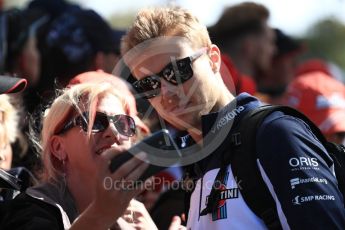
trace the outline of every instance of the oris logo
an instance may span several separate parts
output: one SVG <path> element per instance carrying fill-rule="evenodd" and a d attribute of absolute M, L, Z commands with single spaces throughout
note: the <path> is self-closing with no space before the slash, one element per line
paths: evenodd
<path fill-rule="evenodd" d="M 290 166 L 294 167 L 309 166 L 313 167 L 317 167 L 319 164 L 317 160 L 317 158 L 301 157 L 297 158 L 290 158 L 289 163 Z"/>

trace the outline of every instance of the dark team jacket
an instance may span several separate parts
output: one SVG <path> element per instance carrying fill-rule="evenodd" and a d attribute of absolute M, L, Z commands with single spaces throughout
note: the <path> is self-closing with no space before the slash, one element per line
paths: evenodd
<path fill-rule="evenodd" d="M 43 183 L 43 184 L 27 189 L 26 192 L 21 193 L 14 199 L 3 204 L 2 211 L 3 213 L 1 217 L 0 229 L 13 230 L 17 229 L 24 230 L 34 230 L 45 229 L 58 230 L 69 229 L 74 220 L 77 218 L 78 214 L 74 201 L 70 193 L 66 187 L 62 185 L 61 186 L 50 183 Z"/>
<path fill-rule="evenodd" d="M 257 163 L 262 177 L 276 203 L 280 221 L 283 229 L 345 229 L 345 211 L 343 203 L 343 198 L 338 188 L 333 168 L 329 168 L 321 155 L 328 155 L 325 149 L 311 131 L 308 125 L 300 119 L 278 112 L 274 112 L 266 118 L 257 132 L 256 146 L 257 154 Z M 222 163 L 222 154 L 229 153 L 229 149 L 223 150 L 215 149 L 211 154 L 195 164 L 193 173 L 196 178 L 195 190 L 191 194 L 187 225 L 187 229 L 266 229 L 263 221 L 250 210 L 241 195 L 241 182 L 235 179 L 229 164 L 227 173 L 221 185 L 222 192 L 217 211 L 211 214 L 200 215 L 201 211 L 206 207 L 207 199 L 216 176 Z M 241 119 L 248 111 L 261 105 L 257 99 L 243 92 L 232 102 L 217 113 L 212 113 L 202 117 L 202 128 L 204 139 L 210 136 L 210 142 L 204 142 L 203 148 L 207 148 L 206 144 L 225 141 L 224 134 L 229 135 L 237 129 Z M 230 122 L 230 132 L 221 133 L 225 127 L 229 127 Z"/>

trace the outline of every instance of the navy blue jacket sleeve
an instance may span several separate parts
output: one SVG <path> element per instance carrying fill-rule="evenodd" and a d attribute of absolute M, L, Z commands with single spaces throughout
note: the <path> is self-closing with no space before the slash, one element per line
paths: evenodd
<path fill-rule="evenodd" d="M 258 132 L 256 146 L 257 146 L 258 164 L 264 179 L 276 201 L 282 224 L 286 224 L 292 229 L 345 229 L 345 211 L 343 203 L 343 198 L 337 186 L 337 182 L 332 168 L 328 167 L 327 162 L 332 163 L 325 149 L 311 131 L 308 125 L 300 119 L 285 115 L 280 112 L 275 112 L 265 119 Z"/>
<path fill-rule="evenodd" d="M 54 207 L 39 200 L 30 197 L 24 193 L 23 194 L 18 195 L 15 199 L 2 204 L 2 213 L 0 224 L 0 229 L 5 230 L 43 230 L 64 230 L 61 214 L 57 207 Z"/>

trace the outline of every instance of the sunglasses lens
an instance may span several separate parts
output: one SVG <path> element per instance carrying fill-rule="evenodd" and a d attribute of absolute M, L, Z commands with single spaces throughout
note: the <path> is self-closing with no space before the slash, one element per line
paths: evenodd
<path fill-rule="evenodd" d="M 83 130 L 83 131 L 87 132 L 88 128 L 88 124 L 87 119 L 88 119 L 88 115 L 87 113 L 83 113 L 82 115 L 77 117 L 76 120 L 76 124 L 82 128 Z"/>
<path fill-rule="evenodd" d="M 183 83 L 188 80 L 193 76 L 193 71 L 191 65 L 190 59 L 189 58 L 185 58 L 185 59 L 178 60 L 174 62 L 169 64 L 162 72 L 162 77 L 167 81 L 172 84 L 177 85 Z"/>
<path fill-rule="evenodd" d="M 131 137 L 131 136 L 135 135 L 136 131 L 136 127 L 134 119 L 132 117 L 125 115 L 122 114 L 113 116 L 109 116 L 101 112 L 97 112 L 94 121 L 91 132 L 92 131 L 94 133 L 101 132 L 105 130 L 109 127 L 109 122 L 112 122 L 119 133 L 125 136 Z M 86 112 L 80 116 L 76 118 L 76 124 L 79 126 L 86 132 L 88 131 L 88 123 L 87 121 L 88 117 L 88 113 Z"/>
<path fill-rule="evenodd" d="M 136 128 L 135 123 L 132 117 L 125 115 L 115 115 L 114 119 L 116 120 L 113 122 L 118 132 L 123 135 L 131 137 L 132 136 L 135 134 Z"/>
<path fill-rule="evenodd" d="M 140 94 L 142 94 L 143 97 L 148 99 L 157 96 L 160 92 L 160 88 L 161 86 L 159 77 L 154 76 L 150 76 L 136 82 L 133 85 L 136 91 Z"/>
<path fill-rule="evenodd" d="M 107 116 L 105 114 L 101 113 L 96 113 L 96 115 L 93 126 L 92 127 L 92 132 L 98 132 L 103 131 L 109 126 L 109 122 Z"/>
<path fill-rule="evenodd" d="M 188 80 L 193 76 L 193 72 L 190 61 L 188 59 L 188 61 L 184 59 L 177 62 L 178 70 L 178 74 L 176 74 L 177 79 L 178 77 L 178 82 L 180 82 L 182 83 Z"/>

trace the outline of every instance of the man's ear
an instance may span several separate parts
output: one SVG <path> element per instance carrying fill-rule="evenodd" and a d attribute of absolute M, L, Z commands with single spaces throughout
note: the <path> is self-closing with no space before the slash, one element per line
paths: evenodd
<path fill-rule="evenodd" d="M 67 155 L 65 149 L 65 144 L 63 138 L 57 135 L 53 135 L 50 140 L 50 144 L 49 147 L 51 152 L 55 157 L 61 161 L 65 160 L 67 159 Z"/>
<path fill-rule="evenodd" d="M 208 54 L 210 59 L 210 63 L 213 71 L 215 73 L 219 72 L 221 64 L 221 53 L 219 49 L 216 45 L 212 44 L 209 49 Z"/>

